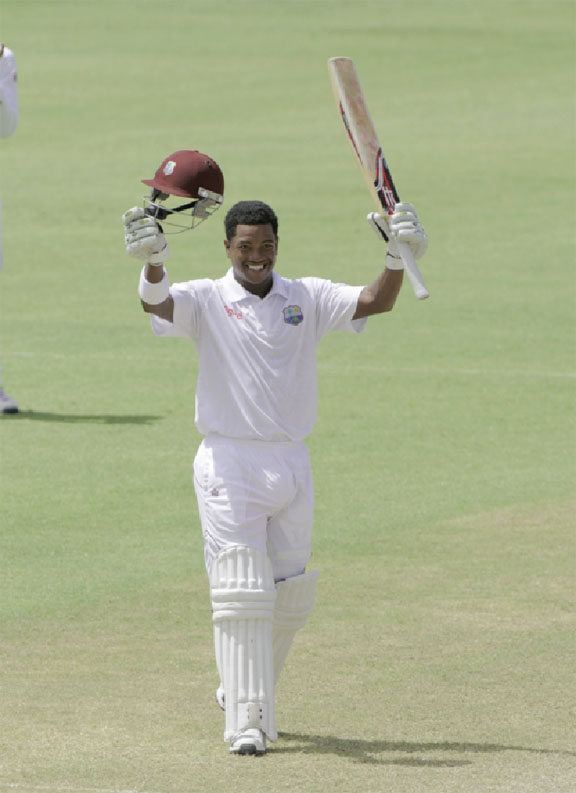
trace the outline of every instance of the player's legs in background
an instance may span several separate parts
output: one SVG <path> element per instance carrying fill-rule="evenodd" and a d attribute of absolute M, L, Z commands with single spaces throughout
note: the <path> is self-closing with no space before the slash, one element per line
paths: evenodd
<path fill-rule="evenodd" d="M 0 368 L 0 412 L 4 414 L 15 414 L 19 412 L 19 408 L 12 398 L 4 391 L 1 381 L 1 366 Z"/>
<path fill-rule="evenodd" d="M 2 379 L 1 362 L 0 364 L 0 412 L 4 414 L 13 414 L 18 413 L 18 406 L 4 391 L 2 384 Z M 0 271 L 2 270 L 3 260 L 1 226 L 1 203 L 0 205 Z"/>

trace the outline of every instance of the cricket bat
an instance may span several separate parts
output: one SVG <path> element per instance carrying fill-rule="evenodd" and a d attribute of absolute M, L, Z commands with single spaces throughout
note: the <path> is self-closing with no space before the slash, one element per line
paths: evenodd
<path fill-rule="evenodd" d="M 400 200 L 375 130 L 363 93 L 353 61 L 347 57 L 333 57 L 328 60 L 329 71 L 335 98 L 351 144 L 379 213 L 391 215 L 396 205 Z M 398 243 L 399 252 L 414 292 L 417 298 L 422 299 L 430 297 L 410 248 L 406 243 Z"/>

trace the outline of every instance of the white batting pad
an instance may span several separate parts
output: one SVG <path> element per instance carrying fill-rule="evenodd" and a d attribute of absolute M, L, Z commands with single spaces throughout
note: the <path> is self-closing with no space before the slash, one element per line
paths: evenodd
<path fill-rule="evenodd" d="M 313 571 L 281 581 L 276 585 L 277 593 L 274 615 L 273 646 L 274 652 L 274 678 L 277 682 L 296 634 L 305 624 L 314 604 L 316 583 L 319 575 L 319 571 Z"/>
<path fill-rule="evenodd" d="M 252 548 L 237 546 L 222 551 L 215 560 L 210 577 L 216 659 L 225 693 L 226 726 L 223 740 L 230 741 L 243 729 L 260 728 L 272 742 L 277 740 L 274 707 L 274 673 L 272 636 L 274 607 L 276 596 L 272 566 L 266 554 Z"/>

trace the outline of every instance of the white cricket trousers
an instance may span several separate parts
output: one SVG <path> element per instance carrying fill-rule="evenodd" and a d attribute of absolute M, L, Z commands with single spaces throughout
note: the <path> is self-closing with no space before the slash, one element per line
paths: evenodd
<path fill-rule="evenodd" d="M 209 576 L 214 561 L 220 551 L 238 545 L 252 547 L 266 553 L 271 561 L 276 581 L 302 574 L 310 558 L 313 517 L 313 488 L 311 467 L 308 449 L 303 442 L 273 442 L 237 440 L 218 436 L 207 436 L 200 445 L 194 461 L 194 481 L 203 535 L 206 568 Z"/>

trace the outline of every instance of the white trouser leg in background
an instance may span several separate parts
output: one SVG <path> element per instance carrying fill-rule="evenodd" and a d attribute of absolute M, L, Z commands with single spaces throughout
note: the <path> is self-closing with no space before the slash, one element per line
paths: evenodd
<path fill-rule="evenodd" d="M 210 578 L 216 659 L 225 695 L 226 726 L 223 740 L 231 742 L 242 731 L 253 728 L 260 729 L 272 742 L 277 740 L 274 706 L 274 670 L 272 637 L 274 608 L 276 596 L 272 566 L 266 554 L 256 549 L 244 546 L 233 546 L 220 552 L 214 562 Z"/>
<path fill-rule="evenodd" d="M 314 605 L 315 589 L 319 571 L 312 571 L 278 582 L 276 586 L 277 594 L 274 615 L 273 643 L 274 659 L 274 678 L 277 682 L 296 634 L 306 623 L 308 616 Z"/>

